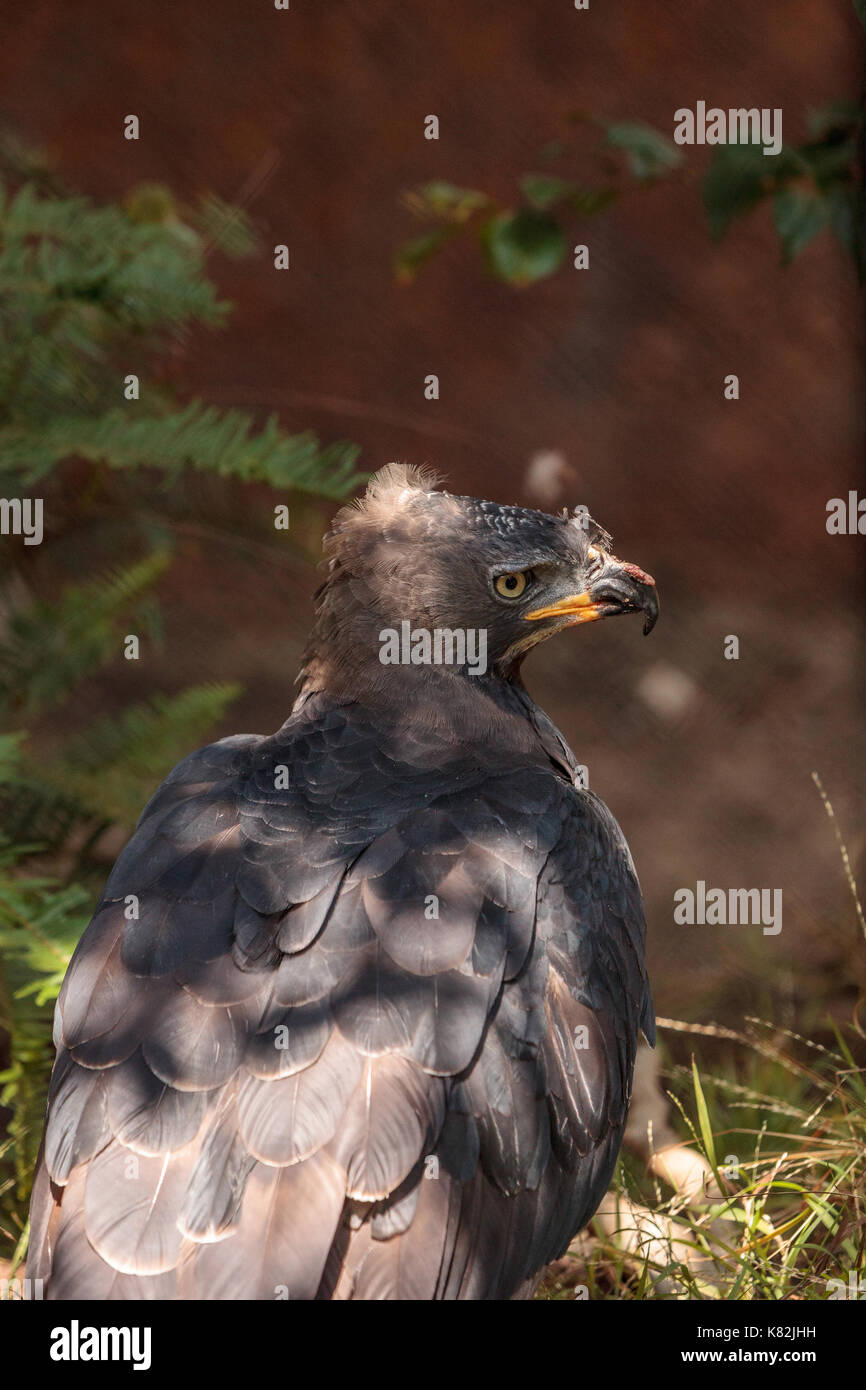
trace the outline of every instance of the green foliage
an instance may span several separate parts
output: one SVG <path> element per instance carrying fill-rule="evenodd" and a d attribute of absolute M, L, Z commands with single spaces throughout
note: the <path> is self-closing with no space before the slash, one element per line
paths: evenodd
<path fill-rule="evenodd" d="M 766 197 L 774 193 L 791 166 L 791 152 L 784 149 L 772 159 L 764 155 L 762 146 L 750 144 L 738 145 L 719 145 L 703 181 L 702 196 L 712 235 L 717 238 L 722 236 L 735 218 L 753 209 Z"/>
<path fill-rule="evenodd" d="M 210 195 L 183 217 L 167 188 L 144 184 L 119 204 L 96 207 L 86 198 L 41 194 L 31 183 L 11 194 L 0 184 L 0 456 L 5 487 L 17 479 L 26 487 L 66 458 L 78 456 L 119 468 L 154 467 L 174 475 L 186 466 L 338 498 L 356 485 L 357 448 L 341 442 L 322 451 L 314 434 L 286 435 L 272 416 L 261 430 L 251 416 L 237 410 L 223 412 L 196 401 L 181 409 L 140 369 L 142 400 L 123 403 L 123 383 L 132 361 L 146 366 L 151 355 L 184 338 L 192 326 L 222 326 L 230 310 L 205 274 L 205 255 L 215 248 L 235 256 L 251 255 L 255 242 L 246 215 Z"/>
<path fill-rule="evenodd" d="M 42 197 L 31 184 L 11 196 L 0 188 L 0 288 L 3 294 L 3 317 L 15 346 L 27 340 L 47 317 L 93 331 L 94 326 L 108 334 L 115 325 L 142 331 L 170 326 L 175 335 L 193 321 L 209 324 L 221 322 L 228 308 L 216 299 L 213 285 L 202 275 L 200 236 L 171 210 L 161 207 L 151 216 L 142 213 L 142 200 L 126 209 L 113 205 L 94 207 L 86 198 Z M 7 400 L 8 379 L 2 378 L 2 398 Z"/>
<path fill-rule="evenodd" d="M 220 411 L 196 401 L 184 408 L 158 417 L 141 412 L 133 405 L 111 409 L 96 418 L 60 417 L 48 424 L 0 429 L 0 479 L 8 471 L 26 486 L 36 482 L 71 453 L 116 469 L 136 469 L 157 463 L 170 479 L 187 467 L 221 476 L 235 476 L 246 482 L 261 481 L 277 488 L 295 488 L 339 499 L 358 481 L 353 467 L 359 453 L 355 446 L 337 444 L 322 450 L 315 435 L 309 432 L 288 436 L 280 429 L 274 415 L 257 431 L 248 415 L 238 410 Z"/>
<path fill-rule="evenodd" d="M 668 1068 L 684 1146 L 705 1159 L 716 1186 L 707 1194 L 664 1193 L 637 1163 L 621 1162 L 616 1184 L 621 1201 L 621 1225 L 581 1244 L 573 1256 L 580 1261 L 572 1281 L 587 1285 L 591 1298 L 720 1301 L 797 1299 L 805 1302 L 842 1296 L 851 1270 L 860 1279 L 866 1234 L 862 1197 L 866 1176 L 866 1053 L 860 1028 L 835 1028 L 836 1046 L 827 1046 L 750 1018 L 747 1032 L 661 1020 L 667 1037 L 689 1032 L 724 1041 L 737 1049 Z M 555 1275 L 542 1286 L 540 1299 L 568 1298 L 569 1289 Z"/>
<path fill-rule="evenodd" d="M 516 286 L 526 285 L 550 275 L 562 264 L 567 252 L 567 242 L 564 232 L 552 217 L 533 208 L 512 212 L 502 212 L 486 223 L 481 236 L 488 265 L 496 276 Z"/>
<path fill-rule="evenodd" d="M 219 722 L 241 689 L 240 685 L 225 683 L 189 687 L 173 697 L 156 694 L 149 701 L 127 708 L 118 719 L 103 718 L 66 743 L 62 758 L 42 772 L 45 779 L 54 784 L 61 793 L 73 797 L 85 813 L 132 829 L 141 813 L 144 800 L 177 762 L 201 742 L 202 732 Z"/>
<path fill-rule="evenodd" d="M 71 953 L 92 911 L 92 894 L 80 885 L 60 885 L 52 877 L 24 876 L 19 868 L 26 850 L 7 848 L 0 851 L 0 954 L 4 967 L 0 983 L 0 1026 L 13 1040 L 11 1063 L 0 1075 L 0 1105 L 12 1108 L 7 1149 L 0 1157 L 0 1225 L 16 1245 L 24 1226 L 26 1206 L 43 1123 L 48 1077 L 53 1059 L 51 1040 L 51 1014 Z"/>
<path fill-rule="evenodd" d="M 830 1279 L 847 1279 L 848 1270 L 860 1270 L 866 1225 L 859 1203 L 866 1177 L 866 1064 L 861 1033 L 836 1027 L 837 1048 L 829 1047 L 751 1019 L 751 1033 L 730 1035 L 751 1053 L 743 1084 L 733 1065 L 701 1082 L 693 1062 L 692 1077 L 700 1134 L 698 1145 L 716 1171 L 713 1134 L 721 1134 L 719 1149 L 742 1155 L 739 1175 L 723 1183 L 726 1194 L 692 1216 L 688 1224 L 693 1241 L 711 1251 L 720 1295 L 729 1299 L 770 1298 L 827 1299 Z M 735 1120 L 745 1112 L 753 1122 Z"/>
<path fill-rule="evenodd" d="M 396 277 L 406 284 L 451 240 L 466 233 L 477 238 L 490 274 L 517 288 L 553 275 L 566 261 L 573 223 L 605 211 L 621 197 L 628 183 L 643 188 L 674 174 L 683 165 L 682 153 L 667 137 L 642 121 L 590 122 L 577 115 L 573 124 L 594 125 L 605 133 L 600 151 L 623 158 L 626 178 L 606 161 L 591 179 L 576 180 L 570 172 L 530 172 L 517 181 L 524 205 L 501 207 L 483 190 L 461 188 L 440 180 L 407 192 L 403 202 L 413 215 L 436 225 L 400 246 L 395 263 Z M 849 253 L 861 280 L 866 278 L 866 203 L 859 152 L 864 132 L 863 104 L 839 100 L 809 114 L 809 139 L 797 147 L 784 147 L 777 156 L 766 156 L 761 144 L 718 145 L 702 183 L 702 196 L 712 236 L 720 239 L 735 220 L 765 203 L 770 201 L 784 265 L 794 260 L 823 230 L 830 230 Z M 553 141 L 541 152 L 540 161 L 576 160 L 565 141 Z M 862 22 L 864 3 L 854 0 Z"/>
<path fill-rule="evenodd" d="M 131 830 L 149 793 L 181 757 L 202 741 L 205 731 L 221 719 L 241 688 L 235 684 L 207 684 L 186 689 L 172 698 L 158 694 L 115 717 L 99 719 L 79 733 L 67 735 L 58 747 L 40 755 L 38 739 L 26 742 L 23 732 L 0 733 L 0 830 L 14 842 L 26 837 L 54 847 L 66 840 L 76 824 L 87 824 L 92 832 L 113 822 Z M 9 614 L 7 642 L 0 648 L 0 718 L 7 722 L 57 708 L 76 687 L 120 655 L 122 633 L 136 614 L 140 623 L 142 593 L 164 573 L 168 557 L 157 553 L 140 563 L 67 589 L 55 604 L 39 600 Z"/>
<path fill-rule="evenodd" d="M 658 179 L 682 164 L 682 154 L 670 140 L 643 122 L 617 122 L 605 126 L 608 145 L 625 152 L 630 171 L 636 179 L 642 182 Z"/>
<path fill-rule="evenodd" d="M 864 227 L 864 202 L 858 152 L 864 121 L 863 108 L 852 102 L 836 102 L 809 114 L 810 140 L 796 147 L 784 147 L 777 156 L 765 157 L 761 145 L 737 144 L 719 146 L 703 181 L 703 199 L 713 237 L 722 237 L 736 218 L 746 215 L 765 202 L 771 202 L 784 265 L 790 263 L 822 230 L 830 229 L 851 256 L 861 280 L 866 272 L 866 231 Z"/>
<path fill-rule="evenodd" d="M 406 242 L 399 248 L 394 261 L 395 274 L 399 282 L 406 284 L 411 283 L 419 272 L 437 251 L 441 249 L 454 234 L 454 228 L 443 227 L 434 229 Z"/>
<path fill-rule="evenodd" d="M 617 191 L 612 188 L 592 189 L 584 188 L 570 180 L 542 174 L 530 174 L 523 177 L 520 183 L 521 190 L 529 203 L 539 211 L 547 211 L 565 204 L 577 212 L 590 215 L 601 211 L 617 198 Z"/>
<path fill-rule="evenodd" d="M 9 609 L 5 639 L 0 639 L 0 716 L 27 717 L 64 697 L 87 675 L 96 671 L 119 652 L 120 619 L 133 615 L 139 624 L 151 617 L 152 608 L 133 604 L 165 572 L 170 559 L 164 552 L 155 552 L 140 562 L 67 588 L 57 604 L 35 599 Z"/>
<path fill-rule="evenodd" d="M 476 190 L 461 188 L 443 181 L 433 181 L 407 193 L 404 198 L 405 206 L 417 217 L 440 224 L 419 237 L 411 239 L 400 248 L 395 259 L 395 271 L 398 279 L 405 284 L 411 282 L 420 270 L 435 253 L 478 213 L 490 206 L 486 195 Z"/>
<path fill-rule="evenodd" d="M 657 1018 L 666 1039 L 689 1033 L 725 1051 L 712 1068 L 691 1056 L 690 1066 L 673 1065 L 668 1074 L 694 1103 L 667 1092 L 683 1121 L 678 1163 L 670 1167 L 668 1146 L 655 1156 L 663 1161 L 655 1168 L 673 1187 L 677 1172 L 688 1175 L 670 1198 L 663 1198 L 659 1182 L 621 1162 L 617 1191 L 621 1220 L 588 1251 L 584 1247 L 577 1277 L 596 1297 L 711 1300 L 822 1300 L 850 1298 L 851 1278 L 860 1283 L 866 1246 L 866 1035 L 858 1017 L 862 996 L 847 1028 L 831 1018 L 824 1031 L 828 1044 L 753 1017 L 745 1020 L 746 1031 Z M 866 919 L 840 828 L 818 773 L 811 774 L 835 834 L 860 933 L 866 943 Z M 568 1296 L 568 1287 L 554 1274 L 544 1283 L 538 1297 L 555 1300 Z M 696 1166 L 682 1162 L 689 1147 L 702 1155 L 706 1166 Z"/>
<path fill-rule="evenodd" d="M 434 181 L 411 190 L 402 199 L 413 216 L 435 224 L 422 235 L 404 242 L 395 258 L 395 273 L 401 282 L 410 283 L 433 256 L 458 235 L 468 234 L 477 240 L 491 275 L 514 287 L 525 286 L 553 275 L 566 261 L 573 220 L 596 216 L 617 201 L 628 184 L 647 185 L 673 171 L 681 161 L 680 153 L 668 138 L 641 122 L 587 122 L 579 115 L 574 121 L 589 130 L 600 129 L 604 136 L 591 155 L 596 167 L 590 178 L 579 181 L 553 172 L 530 172 L 517 181 L 523 204 L 501 208 L 493 197 L 482 190 L 462 188 L 444 181 Z M 539 155 L 542 163 L 561 159 L 567 151 L 564 141 L 550 143 Z M 621 156 L 622 170 L 614 156 Z"/>
<path fill-rule="evenodd" d="M 405 196 L 405 204 L 417 215 L 424 216 L 448 223 L 465 223 L 477 212 L 486 209 L 491 203 L 486 195 L 476 190 L 463 188 L 441 181 L 432 181 Z"/>

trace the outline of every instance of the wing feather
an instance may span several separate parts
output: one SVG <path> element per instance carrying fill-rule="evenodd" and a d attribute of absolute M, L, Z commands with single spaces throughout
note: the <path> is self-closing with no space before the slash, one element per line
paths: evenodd
<path fill-rule="evenodd" d="M 638 1031 L 652 1029 L 640 894 L 627 849 L 615 821 L 596 798 L 569 785 L 551 765 L 488 766 L 472 753 L 461 763 L 445 757 L 434 732 L 409 728 L 397 753 L 371 717 L 310 699 L 272 739 L 228 739 L 183 761 L 153 797 L 73 958 L 56 1010 L 57 1055 L 43 1155 L 33 1193 L 31 1267 L 48 1280 L 48 1296 L 130 1297 L 491 1299 L 524 1296 L 543 1264 L 558 1255 L 600 1200 L 616 1160 L 627 1108 Z M 287 764 L 288 786 L 274 776 Z"/>

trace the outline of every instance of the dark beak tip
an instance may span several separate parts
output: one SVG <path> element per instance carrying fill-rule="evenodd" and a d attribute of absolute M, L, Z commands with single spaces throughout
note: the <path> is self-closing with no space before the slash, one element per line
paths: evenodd
<path fill-rule="evenodd" d="M 657 623 L 659 615 L 659 604 L 657 594 L 654 586 L 650 593 L 652 594 L 647 596 L 648 600 L 647 604 L 644 610 L 645 614 L 645 619 L 643 627 L 643 636 L 649 635 Z"/>
<path fill-rule="evenodd" d="M 655 580 L 636 565 L 620 561 L 612 557 L 595 583 L 591 584 L 588 591 L 589 597 L 596 603 L 607 608 L 602 610 L 602 617 L 618 613 L 629 613 L 642 612 L 644 616 L 643 633 L 648 636 L 656 624 L 659 614 L 659 601 Z"/>

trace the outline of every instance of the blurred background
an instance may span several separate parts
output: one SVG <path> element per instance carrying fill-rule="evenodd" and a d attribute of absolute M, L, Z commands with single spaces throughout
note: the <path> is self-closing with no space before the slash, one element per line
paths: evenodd
<path fill-rule="evenodd" d="M 28 182 L 46 203 L 79 194 L 125 220 L 83 230 L 66 266 L 22 259 L 50 222 L 19 205 L 18 260 L 6 264 L 8 332 L 20 349 L 0 375 L 6 494 L 46 498 L 42 545 L 3 538 L 6 731 L 22 731 L 5 805 L 12 837 L 47 844 L 58 887 L 71 936 L 152 788 L 189 747 L 232 732 L 272 732 L 289 713 L 299 656 L 310 622 L 321 535 L 353 476 L 395 459 L 435 466 L 450 490 L 552 510 L 584 503 L 614 538 L 616 552 L 656 576 L 663 615 L 646 643 L 637 623 L 601 624 L 542 647 L 524 669 L 528 688 L 561 728 L 627 835 L 646 895 L 651 971 L 659 1014 L 738 1025 L 752 1012 L 808 1034 L 828 1012 L 847 1017 L 863 983 L 866 952 L 835 836 L 810 774 L 819 772 L 858 873 L 864 853 L 863 536 L 827 534 L 827 501 L 863 484 L 863 327 L 858 234 L 863 33 L 847 0 L 624 2 L 615 7 L 400 1 L 185 6 L 31 1 L 0 48 L 1 165 L 9 200 Z M 707 106 L 782 108 L 785 156 L 739 165 L 709 148 L 671 145 L 676 109 Z M 782 889 L 784 929 L 674 925 L 673 893 L 700 880 L 713 887 Z M 127 373 L 141 377 L 135 412 L 171 414 L 198 400 L 218 414 L 194 418 L 201 442 L 131 441 L 119 415 Z M 104 621 L 90 662 L 61 664 L 56 688 L 32 691 L 34 672 L 61 632 L 83 632 L 97 595 Z M 105 575 L 157 562 L 106 596 Z M 256 452 L 255 441 L 274 412 L 280 442 Z M 114 750 L 111 795 L 93 772 Z M 141 634 L 140 659 L 121 659 L 125 634 Z M 113 243 L 119 263 L 99 269 L 99 239 Z M 571 246 L 588 245 L 589 269 L 573 269 Z M 274 506 L 289 503 L 290 529 L 274 530 Z M 178 280 L 174 300 L 160 300 L 160 273 Z M 73 426 L 44 431 L 48 407 Z M 290 269 L 274 269 L 274 246 L 288 247 Z M 127 115 L 138 115 L 139 139 L 123 138 Z M 724 398 L 727 375 L 739 377 L 739 399 Z M 739 637 L 739 660 L 724 658 L 728 636 Z M 53 274 L 51 305 L 33 301 Z M 438 139 L 424 138 L 429 115 L 438 116 Z"/>

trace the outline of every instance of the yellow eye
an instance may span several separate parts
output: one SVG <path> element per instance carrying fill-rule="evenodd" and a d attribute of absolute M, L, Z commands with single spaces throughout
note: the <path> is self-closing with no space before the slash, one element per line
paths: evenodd
<path fill-rule="evenodd" d="M 521 596 L 527 587 L 528 579 L 526 572 L 514 572 L 497 576 L 494 586 L 497 593 L 504 598 L 513 599 Z"/>

